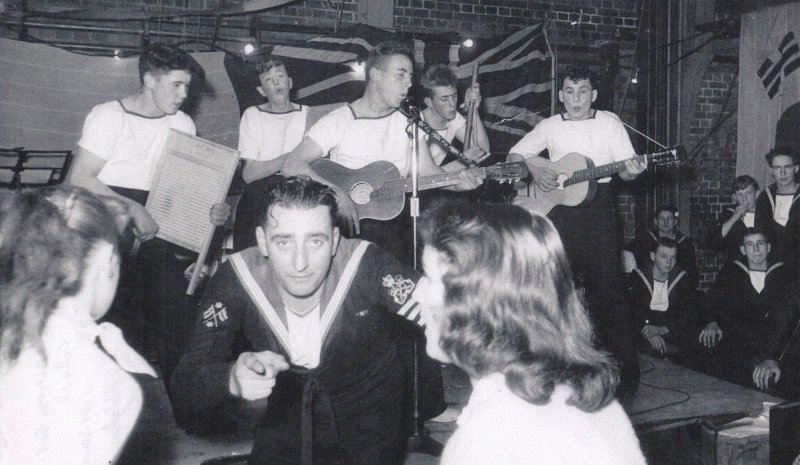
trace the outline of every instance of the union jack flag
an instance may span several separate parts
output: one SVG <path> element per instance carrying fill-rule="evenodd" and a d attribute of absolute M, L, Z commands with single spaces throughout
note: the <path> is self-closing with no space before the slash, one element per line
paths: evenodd
<path fill-rule="evenodd" d="M 337 34 L 313 39 L 300 46 L 275 46 L 270 53 L 283 59 L 294 82 L 294 102 L 314 106 L 355 101 L 363 94 L 365 84 L 362 75 L 354 71 L 354 65 L 364 60 L 374 45 L 387 40 L 404 40 L 413 48 L 418 73 L 433 64 L 445 63 L 453 67 L 459 80 L 459 94 L 463 95 L 470 83 L 475 62 L 479 63 L 479 79 L 483 101 L 480 110 L 492 143 L 493 152 L 505 152 L 542 119 L 549 116 L 551 87 L 550 76 L 552 57 L 549 52 L 542 24 L 534 25 L 509 34 L 485 39 L 474 39 L 475 45 L 469 48 L 451 44 L 443 34 L 440 40 L 399 39 L 396 33 L 360 24 L 343 30 Z M 226 59 L 226 67 L 237 94 L 242 112 L 249 106 L 261 103 L 263 98 L 255 91 L 257 83 L 253 66 L 240 60 Z"/>

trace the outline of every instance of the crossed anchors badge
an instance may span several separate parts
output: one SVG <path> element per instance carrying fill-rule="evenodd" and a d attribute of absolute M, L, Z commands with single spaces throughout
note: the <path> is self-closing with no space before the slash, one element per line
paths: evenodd
<path fill-rule="evenodd" d="M 412 280 L 399 275 L 394 276 L 388 275 L 382 278 L 382 282 L 383 286 L 389 289 L 389 294 L 397 304 L 401 305 L 405 303 L 409 295 L 411 294 L 415 287 L 415 284 Z"/>

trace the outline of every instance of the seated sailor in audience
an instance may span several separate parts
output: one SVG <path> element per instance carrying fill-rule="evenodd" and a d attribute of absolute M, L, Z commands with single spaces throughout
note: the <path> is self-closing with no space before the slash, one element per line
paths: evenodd
<path fill-rule="evenodd" d="M 269 398 L 265 414 L 256 432 L 250 463 L 289 464 L 335 463 L 356 464 L 401 464 L 404 456 L 408 414 L 404 397 L 410 381 L 400 366 L 394 341 L 388 334 L 385 319 L 390 311 L 416 322 L 419 316 L 416 302 L 411 295 L 419 274 L 367 241 L 339 237 L 335 194 L 329 187 L 303 177 L 279 177 L 267 193 L 256 234 L 258 245 L 232 255 L 210 280 L 188 348 L 173 377 L 176 408 L 201 417 L 224 403 L 238 399 L 253 400 Z M 236 350 L 243 341 L 246 350 Z"/>
<path fill-rule="evenodd" d="M 748 228 L 745 232 L 741 248 L 742 260 L 730 262 L 723 267 L 707 294 L 707 324 L 700 334 L 699 341 L 708 348 L 713 348 L 718 365 L 712 373 L 743 385 L 754 385 L 762 389 L 770 387 L 770 377 L 774 376 L 773 383 L 780 382 L 780 369 L 777 362 L 797 319 L 798 306 L 797 287 L 791 272 L 782 262 L 771 262 L 768 258 L 771 247 L 766 235 L 756 228 Z"/>
<path fill-rule="evenodd" d="M 143 403 L 142 390 L 129 372 L 157 375 L 148 363 L 125 342 L 119 329 L 109 323 L 96 323 L 108 310 L 114 297 L 119 277 L 118 230 L 115 214 L 124 215 L 125 204 L 113 199 L 101 200 L 84 189 L 73 187 L 57 187 L 21 193 L 4 193 L 0 199 L 0 316 L 2 320 L 0 340 L 0 461 L 4 464 L 68 465 L 109 464 L 116 460 L 136 422 Z"/>
<path fill-rule="evenodd" d="M 800 184 L 797 179 L 799 169 L 798 162 L 798 155 L 789 148 L 775 148 L 766 154 L 766 159 L 775 182 L 763 190 L 757 197 L 755 215 L 755 225 L 766 233 L 772 246 L 772 261 L 782 261 L 796 274 L 800 247 L 798 247 L 800 226 Z"/>
<path fill-rule="evenodd" d="M 244 164 L 241 177 L 247 184 L 237 205 L 234 229 L 234 250 L 240 250 L 255 245 L 254 231 L 257 225 L 257 212 L 268 182 L 264 179 L 278 172 L 285 160 L 287 153 L 294 149 L 302 140 L 306 131 L 309 107 L 291 102 L 290 98 L 293 82 L 284 63 L 278 58 L 272 57 L 257 66 L 259 84 L 256 91 L 266 98 L 266 102 L 247 108 L 243 114 L 240 122 L 238 147 Z"/>
<path fill-rule="evenodd" d="M 421 112 L 422 119 L 448 143 L 458 139 L 463 145 L 465 141 L 467 121 L 458 110 L 457 78 L 452 69 L 444 64 L 437 64 L 426 70 L 421 79 L 421 85 L 423 89 L 426 108 Z M 474 118 L 472 127 L 475 143 L 463 152 L 465 156 L 479 162 L 489 156 L 490 149 L 489 140 L 484 126 L 477 110 L 481 101 L 480 84 L 476 82 L 465 94 L 465 105 L 470 104 L 475 105 Z M 441 143 L 428 136 L 428 143 L 433 161 L 448 171 L 452 170 L 456 171 L 464 168 L 463 162 L 459 160 L 443 165 L 448 153 Z"/>
<path fill-rule="evenodd" d="M 671 238 L 661 237 L 650 254 L 649 265 L 636 269 L 631 273 L 629 286 L 631 302 L 636 316 L 635 329 L 641 337 L 640 347 L 644 346 L 646 352 L 660 356 L 667 356 L 677 361 L 684 361 L 694 348 L 694 338 L 696 334 L 696 291 L 690 284 L 687 273 L 677 265 L 679 255 L 678 244 Z"/>
<path fill-rule="evenodd" d="M 697 287 L 699 276 L 696 260 L 696 253 L 692 239 L 677 229 L 679 221 L 679 211 L 672 205 L 662 205 L 656 210 L 654 218 L 654 228 L 642 236 L 635 238 L 631 243 L 629 247 L 634 254 L 638 268 L 643 269 L 648 267 L 652 262 L 650 256 L 653 249 L 658 243 L 659 238 L 664 237 L 673 239 L 676 243 L 678 248 L 678 264 L 682 270 L 686 271 L 691 285 L 693 289 Z"/>
<path fill-rule="evenodd" d="M 424 276 L 413 294 L 420 304 L 428 338 L 426 351 L 436 359 L 457 365 L 471 377 L 472 392 L 455 432 L 444 448 L 441 465 L 465 465 L 553 463 L 568 465 L 599 464 L 642 464 L 646 463 L 630 421 L 613 394 L 619 379 L 612 359 L 594 347 L 592 326 L 574 286 L 569 264 L 558 234 L 549 220 L 514 206 L 444 202 L 423 213 L 422 227 Z"/>
<path fill-rule="evenodd" d="M 760 193 L 758 183 L 752 176 L 744 175 L 737 177 L 733 183 L 735 207 L 727 209 L 720 213 L 716 227 L 712 231 L 711 244 L 722 252 L 726 261 L 733 261 L 741 258 L 740 249 L 745 229 L 755 227 L 755 219 L 756 199 Z"/>

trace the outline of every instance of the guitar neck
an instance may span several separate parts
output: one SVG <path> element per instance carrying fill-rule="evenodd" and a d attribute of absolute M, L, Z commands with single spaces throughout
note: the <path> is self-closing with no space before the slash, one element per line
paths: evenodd
<path fill-rule="evenodd" d="M 575 171 L 570 178 L 563 183 L 564 187 L 579 183 L 610 176 L 625 170 L 625 164 L 627 160 Z M 650 155 L 642 155 L 631 158 L 634 160 L 646 160 Z"/>
<path fill-rule="evenodd" d="M 447 187 L 459 184 L 461 180 L 458 173 L 442 173 L 442 174 L 420 177 L 418 179 L 418 190 L 424 190 Z M 408 178 L 398 179 L 387 182 L 379 189 L 382 194 L 395 194 L 408 193 L 412 191 L 412 178 Z M 486 168 L 473 168 L 473 170 L 478 170 L 479 175 L 485 176 Z"/>

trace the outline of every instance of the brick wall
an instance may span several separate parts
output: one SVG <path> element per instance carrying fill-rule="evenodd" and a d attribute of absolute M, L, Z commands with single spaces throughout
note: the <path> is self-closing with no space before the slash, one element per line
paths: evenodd
<path fill-rule="evenodd" d="M 710 230 L 715 225 L 717 216 L 723 209 L 732 204 L 731 197 L 733 190 L 731 186 L 736 174 L 736 119 L 734 114 L 724 122 L 704 144 L 690 165 L 693 169 L 691 173 L 694 183 L 690 199 L 692 223 L 690 229 L 690 233 L 696 243 L 698 264 L 701 275 L 700 289 L 707 289 L 714 279 L 722 264 L 722 257 L 718 252 L 710 247 L 708 237 Z M 688 150 L 694 147 L 725 117 L 736 112 L 738 96 L 738 64 L 712 62 L 703 77 L 702 84 L 694 111 L 689 135 L 684 137 L 684 144 Z"/>
<path fill-rule="evenodd" d="M 620 70 L 614 86 L 616 100 L 613 106 L 619 109 L 632 61 L 637 22 L 637 0 L 564 0 L 549 2 L 536 0 L 395 0 L 394 22 L 397 29 L 407 32 L 425 33 L 460 32 L 462 36 L 484 37 L 511 31 L 549 19 L 549 40 L 558 57 L 560 70 L 569 65 L 584 64 L 595 67 L 600 66 L 600 51 L 597 45 L 607 41 L 617 41 L 621 56 L 629 56 L 620 61 Z M 304 0 L 258 15 L 263 30 L 268 32 L 271 26 L 299 26 L 331 30 L 337 25 L 344 27 L 357 21 L 357 0 Z M 53 5 L 82 6 L 115 6 L 136 7 L 155 12 L 181 12 L 237 4 L 236 0 L 27 0 L 30 9 Z M 54 30 L 30 29 L 34 36 L 48 40 L 73 42 L 88 41 L 136 49 L 142 41 L 139 35 L 69 29 Z M 214 18 L 191 18 L 184 22 L 177 18 L 164 20 L 150 26 L 151 31 L 160 31 L 171 35 L 155 36 L 153 40 L 178 42 L 201 30 L 208 33 Z M 250 20 L 244 17 L 224 17 L 221 23 L 220 37 L 244 40 L 250 35 Z M 618 203 L 627 240 L 632 237 L 634 216 L 633 196 L 621 195 Z M 631 124 L 635 123 L 635 100 L 629 98 L 621 118 Z M 125 28 L 136 32 L 140 27 L 138 22 L 94 24 L 99 27 Z M 242 44 L 222 40 L 217 44 L 236 52 Z M 12 36 L 4 27 L 3 36 Z"/>
<path fill-rule="evenodd" d="M 571 30 L 565 37 L 576 36 L 590 40 L 603 37 L 612 37 L 619 28 L 636 28 L 636 2 L 632 0 L 565 0 L 547 3 L 536 0 L 396 0 L 395 11 L 395 27 L 424 32 L 434 29 L 444 30 L 468 31 L 478 36 L 493 35 L 540 22 L 547 18 L 560 30 Z"/>

